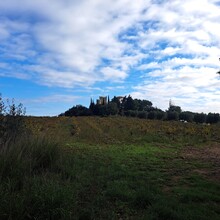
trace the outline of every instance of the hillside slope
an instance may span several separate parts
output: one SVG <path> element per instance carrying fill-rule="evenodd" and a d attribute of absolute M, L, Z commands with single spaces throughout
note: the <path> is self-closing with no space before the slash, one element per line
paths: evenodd
<path fill-rule="evenodd" d="M 217 220 L 220 216 L 220 168 L 220 152 L 220 125 L 201 125 L 177 122 L 143 120 L 134 118 L 112 117 L 74 117 L 70 118 L 64 117 L 25 117 L 25 121 L 28 131 L 23 138 L 9 145 L 7 149 L 0 149 L 0 219 L 37 219 L 98 220 L 140 220 L 144 219 L 155 220 L 161 219 L 168 220 L 172 219 L 179 220 L 202 220 L 210 219 Z"/>
<path fill-rule="evenodd" d="M 126 143 L 135 142 L 142 142 L 140 141 L 149 142 L 172 143 L 172 142 L 180 144 L 198 144 L 211 141 L 214 142 L 220 142 L 220 124 L 211 125 L 207 125 L 191 123 L 184 123 L 177 121 L 162 121 L 133 118 L 119 117 L 28 117 L 26 120 L 27 127 L 35 134 L 42 134 L 56 137 L 61 140 L 82 142 L 91 143 L 89 144 L 98 143 L 102 144 L 111 143 L 118 143 L 122 142 Z"/>

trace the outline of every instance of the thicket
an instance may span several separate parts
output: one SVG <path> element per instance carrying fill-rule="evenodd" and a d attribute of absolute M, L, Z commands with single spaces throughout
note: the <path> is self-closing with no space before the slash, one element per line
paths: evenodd
<path fill-rule="evenodd" d="M 123 97 L 123 99 L 114 96 L 110 102 L 109 99 L 107 103 L 95 104 L 92 99 L 89 108 L 85 107 L 86 106 L 78 105 L 74 106 L 65 112 L 59 115 L 62 116 L 102 116 L 119 115 L 129 117 L 136 117 L 145 119 L 156 120 L 173 120 L 175 121 L 180 120 L 184 122 L 207 123 L 211 124 L 220 122 L 220 117 L 219 113 L 207 113 L 209 114 L 202 113 L 198 113 L 187 111 L 182 111 L 181 107 L 174 105 L 170 104 L 169 108 L 165 111 L 153 106 L 151 101 L 147 100 L 133 99 L 130 95 L 127 97 Z"/>

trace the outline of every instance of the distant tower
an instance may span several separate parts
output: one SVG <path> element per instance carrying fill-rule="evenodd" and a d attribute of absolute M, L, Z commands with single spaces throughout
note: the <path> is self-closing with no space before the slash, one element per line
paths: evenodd
<path fill-rule="evenodd" d="M 220 71 L 219 71 L 216 73 L 220 75 Z M 220 57 L 219 60 L 220 62 Z"/>
<path fill-rule="evenodd" d="M 169 103 L 169 109 L 172 105 L 172 102 L 170 98 Z"/>
<path fill-rule="evenodd" d="M 172 100 L 170 98 L 169 103 L 169 108 L 172 106 L 174 106 L 174 104 Z"/>
<path fill-rule="evenodd" d="M 97 99 L 97 104 L 100 105 L 106 105 L 107 103 L 107 96 L 99 96 L 99 99 Z"/>

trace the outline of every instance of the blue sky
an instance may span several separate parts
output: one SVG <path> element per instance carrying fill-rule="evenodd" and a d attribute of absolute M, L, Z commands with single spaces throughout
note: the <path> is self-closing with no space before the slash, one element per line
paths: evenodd
<path fill-rule="evenodd" d="M 216 0 L 112 0 L 9 0 L 0 2 L 0 91 L 4 98 L 15 98 L 16 102 L 21 102 L 27 107 L 27 115 L 56 115 L 77 104 L 89 105 L 90 98 L 96 99 L 100 95 L 107 95 L 111 98 L 115 95 L 126 95 L 131 94 L 133 98 L 146 99 L 152 101 L 153 105 L 164 110 L 168 108 L 168 103 L 170 99 L 184 110 L 188 110 L 200 112 L 220 112 L 220 79 L 216 73 L 220 68 L 220 1 Z"/>

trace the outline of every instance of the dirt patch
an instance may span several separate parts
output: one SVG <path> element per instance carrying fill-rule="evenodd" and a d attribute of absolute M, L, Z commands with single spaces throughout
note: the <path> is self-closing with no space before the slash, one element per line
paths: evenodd
<path fill-rule="evenodd" d="M 184 149 L 181 153 L 181 158 L 187 161 L 196 161 L 194 160 L 204 163 L 202 164 L 206 164 L 211 165 L 206 168 L 197 168 L 192 171 L 196 173 L 197 173 L 209 178 L 210 179 L 217 181 L 220 183 L 220 144 L 215 144 L 205 147 L 191 147 L 189 146 L 184 148 Z"/>

